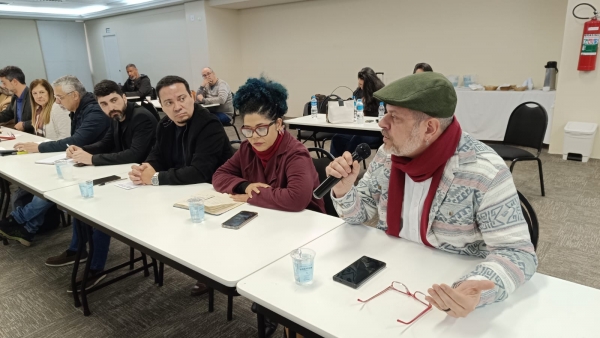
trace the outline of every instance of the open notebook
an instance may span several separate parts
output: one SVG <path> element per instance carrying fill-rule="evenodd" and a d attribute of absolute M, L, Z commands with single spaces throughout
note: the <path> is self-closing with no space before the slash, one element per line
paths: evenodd
<path fill-rule="evenodd" d="M 189 209 L 187 200 L 192 197 L 199 197 L 204 199 L 205 212 L 214 215 L 220 215 L 241 205 L 245 203 L 240 202 L 236 202 L 227 194 L 221 193 L 214 191 L 202 191 L 174 204 L 173 206 L 179 208 L 185 209 Z"/>

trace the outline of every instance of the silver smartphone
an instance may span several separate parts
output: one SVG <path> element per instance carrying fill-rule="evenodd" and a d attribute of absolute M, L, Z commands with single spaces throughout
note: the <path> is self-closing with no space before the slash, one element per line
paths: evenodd
<path fill-rule="evenodd" d="M 222 227 L 235 230 L 239 229 L 258 216 L 257 212 L 246 211 L 242 211 L 237 214 L 228 220 L 223 223 L 222 222 Z"/>

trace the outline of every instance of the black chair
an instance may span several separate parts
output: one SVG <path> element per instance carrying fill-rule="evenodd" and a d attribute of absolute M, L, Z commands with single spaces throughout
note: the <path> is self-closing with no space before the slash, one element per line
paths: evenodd
<path fill-rule="evenodd" d="M 332 155 L 327 151 L 321 148 L 308 148 L 308 151 L 316 153 L 318 158 L 313 158 L 313 163 L 317 172 L 319 176 L 319 181 L 322 182 L 327 178 L 327 175 L 325 169 L 334 159 L 333 155 Z M 325 205 L 325 209 L 327 214 L 335 217 L 339 217 L 334 207 L 330 194 L 326 194 L 323 198 Z"/>
<path fill-rule="evenodd" d="M 161 119 L 160 115 L 158 111 L 154 105 L 150 102 L 144 98 L 143 98 L 138 102 L 140 102 L 140 106 L 141 106 L 147 110 L 155 117 L 157 121 L 160 121 Z"/>
<path fill-rule="evenodd" d="M 234 153 L 238 151 L 239 150 L 239 146 L 242 142 L 241 140 L 230 140 L 230 143 L 234 152 Z M 237 147 L 234 147 L 235 144 L 239 145 Z"/>
<path fill-rule="evenodd" d="M 541 190 L 541 195 L 545 196 L 542 166 L 539 156 L 542 150 L 543 140 L 546 133 L 548 122 L 548 116 L 546 110 L 539 104 L 535 102 L 525 102 L 516 107 L 511 114 L 502 144 L 489 144 L 503 159 L 512 161 L 510 168 L 511 173 L 516 163 L 520 161 L 532 161 L 534 160 L 538 162 Z M 528 151 L 513 146 L 520 146 L 538 149 L 536 156 Z"/>
<path fill-rule="evenodd" d="M 533 208 L 529 202 L 524 196 L 524 195 L 517 191 L 518 195 L 521 205 L 522 211 L 527 223 L 531 239 L 533 246 L 536 251 L 537 247 L 539 236 L 539 224 L 536 213 Z"/>
<path fill-rule="evenodd" d="M 153 87 L 152 86 L 152 91 L 150 97 L 151 95 L 151 100 L 157 100 L 157 93 L 155 88 Z"/>
<path fill-rule="evenodd" d="M 232 119 L 229 123 L 224 123 L 223 126 L 226 127 L 233 127 L 234 130 L 237 136 L 238 140 L 242 140 L 241 139 L 237 129 L 235 125 L 235 119 L 237 114 L 237 110 L 234 106 L 234 110 L 233 114 Z M 232 93 L 232 101 L 235 94 L 236 93 Z"/>
<path fill-rule="evenodd" d="M 325 140 L 329 140 L 333 137 L 333 133 L 322 132 L 302 131 L 301 129 L 297 129 L 298 134 L 298 138 L 304 142 L 302 143 L 306 143 L 306 141 L 312 140 L 316 148 L 324 148 Z M 310 113 L 311 105 L 310 107 L 311 102 L 310 101 L 305 104 L 303 112 L 303 116 L 307 116 L 311 114 Z"/>

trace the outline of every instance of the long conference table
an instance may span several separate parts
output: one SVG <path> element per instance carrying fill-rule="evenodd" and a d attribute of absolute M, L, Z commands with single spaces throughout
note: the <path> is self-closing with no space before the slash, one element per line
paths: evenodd
<path fill-rule="evenodd" d="M 600 301 L 600 290 L 565 281 L 538 273 L 505 301 L 479 309 L 462 319 L 453 319 L 434 308 L 410 326 L 403 325 L 395 320 L 409 318 L 424 309 L 417 302 L 400 294 L 389 292 L 364 305 L 356 299 L 370 297 L 396 281 L 404 283 L 412 291 L 425 291 L 434 283 L 451 283 L 471 269 L 481 259 L 450 254 L 401 239 L 390 237 L 380 230 L 360 225 L 347 225 L 340 219 L 306 210 L 298 213 L 290 213 L 244 205 L 219 216 L 207 215 L 204 224 L 191 223 L 188 210 L 174 208 L 173 204 L 204 189 L 213 189 L 207 184 L 180 186 L 145 186 L 130 190 L 121 189 L 113 183 L 94 187 L 94 199 L 82 199 L 75 181 L 58 180 L 52 165 L 34 164 L 35 160 L 56 155 L 47 153 L 0 157 L 0 176 L 56 203 L 70 214 L 178 270 L 187 274 L 228 295 L 228 321 L 232 318 L 232 297 L 239 294 L 257 303 L 259 329 L 265 315 L 308 337 L 428 337 L 433 336 L 456 337 L 596 337 L 595 310 Z M 332 276 L 363 255 L 386 261 L 387 267 L 357 290 L 332 281 Z M 314 284 L 300 287 L 294 283 L 292 263 L 288 252 L 301 247 L 308 247 L 316 251 Z M 92 179 L 115 174 L 124 177 L 129 165 L 74 168 L 77 178 Z M 241 210 L 257 211 L 260 217 L 239 230 L 223 229 L 221 223 Z M 2 148 L 8 149 L 18 142 L 39 142 L 45 139 L 12 130 L 17 140 L 0 142 Z M 213 310 L 213 292 L 209 296 L 209 311 Z"/>

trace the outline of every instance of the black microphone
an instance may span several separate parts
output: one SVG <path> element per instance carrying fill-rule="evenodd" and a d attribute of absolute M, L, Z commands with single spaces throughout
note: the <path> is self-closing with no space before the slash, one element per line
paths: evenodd
<path fill-rule="evenodd" d="M 316 199 L 320 199 L 332 189 L 341 179 L 331 176 L 329 176 L 314 190 L 313 195 Z M 353 161 L 357 161 L 359 162 L 367 158 L 371 155 L 371 149 L 369 145 L 365 143 L 362 143 L 357 146 L 352 156 Z"/>

